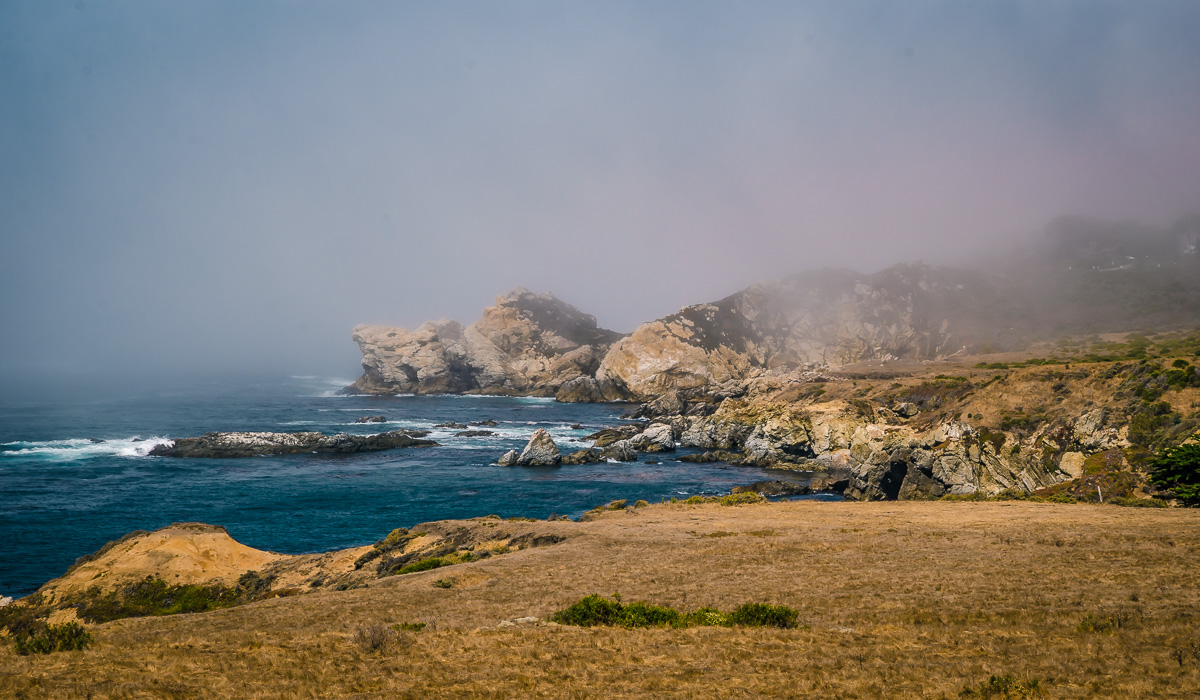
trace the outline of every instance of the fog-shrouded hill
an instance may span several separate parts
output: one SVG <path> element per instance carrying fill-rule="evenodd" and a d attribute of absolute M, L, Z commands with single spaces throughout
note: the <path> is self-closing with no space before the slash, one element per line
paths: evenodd
<path fill-rule="evenodd" d="M 1164 229 L 1071 219 L 1054 222 L 1043 238 L 1014 253 L 971 268 L 936 267 L 919 263 L 898 264 L 873 274 L 828 269 L 793 275 L 780 281 L 757 284 L 714 302 L 687 306 L 676 313 L 643 324 L 626 336 L 597 327 L 595 318 L 551 296 L 518 289 L 496 301 L 476 323 L 465 327 L 453 321 L 426 323 L 415 331 L 383 326 L 358 326 L 353 334 L 363 353 L 364 375 L 346 390 L 365 393 L 470 393 L 554 396 L 564 401 L 648 400 L 674 390 L 718 398 L 736 391 L 740 382 L 769 372 L 839 367 L 864 361 L 929 360 L 955 355 L 1019 349 L 1066 335 L 1155 330 L 1200 325 L 1200 216 L 1189 216 Z"/>

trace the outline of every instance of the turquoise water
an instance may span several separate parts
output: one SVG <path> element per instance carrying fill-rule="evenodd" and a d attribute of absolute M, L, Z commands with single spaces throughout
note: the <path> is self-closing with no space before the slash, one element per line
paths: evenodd
<path fill-rule="evenodd" d="M 152 530 L 182 520 L 224 525 L 235 539 L 253 547 L 288 553 L 323 551 L 374 542 L 392 529 L 433 520 L 494 515 L 544 518 L 554 513 L 573 516 L 613 499 L 649 500 L 726 492 L 733 486 L 771 477 L 765 470 L 719 464 L 685 464 L 663 456 L 663 463 L 598 464 L 552 468 L 497 467 L 492 464 L 502 452 L 523 446 L 534 429 L 546 428 L 564 452 L 588 446 L 579 439 L 600 427 L 620 424 L 625 404 L 560 404 L 548 399 L 444 396 L 344 397 L 333 394 L 349 380 L 312 377 L 289 377 L 235 384 L 219 383 L 139 391 L 136 395 L 18 399 L 4 397 L 0 417 L 0 595 L 25 595 L 64 571 L 77 558 L 134 529 Z M 402 427 L 428 429 L 439 447 L 350 455 L 300 455 L 223 460 L 189 460 L 143 456 L 155 440 L 231 430 L 350 432 L 368 434 Z M 432 428 L 437 423 L 489 420 L 499 421 L 495 437 L 454 438 L 455 430 Z M 387 415 L 387 424 L 353 424 L 356 416 Z"/>

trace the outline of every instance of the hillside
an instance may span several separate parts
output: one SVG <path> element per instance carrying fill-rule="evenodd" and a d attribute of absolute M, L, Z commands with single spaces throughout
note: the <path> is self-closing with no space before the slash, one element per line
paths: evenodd
<path fill-rule="evenodd" d="M 122 619 L 90 627 L 96 642 L 88 650 L 22 657 L 0 642 L 0 694 L 9 697 L 232 697 L 281 696 L 426 697 L 501 696 L 644 697 L 649 695 L 802 695 L 879 697 L 1004 697 L 1005 688 L 1058 697 L 1185 697 L 1200 684 L 1200 654 L 1194 628 L 1200 596 L 1192 582 L 1200 575 L 1200 523 L 1195 510 L 1014 503 L 843 503 L 793 502 L 742 506 L 660 505 L 601 512 L 586 522 L 517 523 L 535 536 L 564 536 L 562 542 L 429 571 L 384 577 L 358 588 L 279 597 L 201 614 Z M 749 601 L 785 605 L 799 612 L 798 628 L 715 627 L 629 629 L 548 624 L 549 616 L 592 592 L 689 610 L 707 606 L 726 611 Z M 444 523 L 449 528 L 483 529 L 489 520 Z"/>

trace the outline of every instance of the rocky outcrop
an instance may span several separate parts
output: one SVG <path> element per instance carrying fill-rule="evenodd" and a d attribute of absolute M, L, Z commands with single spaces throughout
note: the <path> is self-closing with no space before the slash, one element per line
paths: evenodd
<path fill-rule="evenodd" d="M 817 471 L 820 475 L 812 488 L 837 490 L 854 499 L 869 500 L 932 498 L 947 494 L 995 493 L 1008 489 L 1027 492 L 1076 478 L 1082 469 L 1082 452 L 1127 445 L 1122 432 L 1103 423 L 1092 410 L 1067 423 L 1047 423 L 1028 435 L 978 428 L 951 418 L 923 427 L 864 417 L 862 410 L 841 400 L 808 405 L 763 401 L 741 402 L 729 401 L 711 417 L 689 417 L 681 434 L 681 445 L 710 451 L 684 461 L 707 461 L 706 455 L 737 463 Z"/>
<path fill-rule="evenodd" d="M 672 433 L 672 429 L 670 425 L 662 423 L 654 423 L 649 426 L 641 433 L 629 439 L 630 445 L 639 451 L 653 453 L 674 451 L 676 446 Z"/>
<path fill-rule="evenodd" d="M 194 458 L 234 458 L 305 453 L 337 453 L 342 454 L 380 451 L 398 448 L 434 446 L 434 441 L 420 439 L 426 432 L 398 430 L 375 435 L 325 434 L 314 432 L 286 433 L 254 432 L 213 432 L 199 437 L 183 438 L 155 446 L 150 452 L 150 456 Z"/>
<path fill-rule="evenodd" d="M 562 460 L 560 451 L 547 431 L 543 429 L 537 429 L 517 458 L 515 464 L 522 466 L 558 466 Z"/>
<path fill-rule="evenodd" d="M 358 418 L 353 422 L 357 424 L 374 423 L 382 423 L 387 422 L 387 417 L 380 415 L 376 415 L 372 416 L 364 416 Z"/>
<path fill-rule="evenodd" d="M 613 381 L 597 382 L 594 374 L 609 347 L 622 335 L 597 326 L 595 318 L 548 294 L 537 294 L 519 287 L 485 310 L 481 319 L 467 327 L 455 321 L 430 322 L 412 331 L 397 327 L 366 325 L 355 327 L 353 337 L 363 354 L 363 375 L 345 390 L 349 393 L 384 394 L 407 393 L 423 394 L 454 393 L 549 396 L 560 395 L 563 401 L 617 400 L 624 397 L 623 389 Z"/>
<path fill-rule="evenodd" d="M 716 302 L 685 307 L 677 313 L 643 325 L 613 345 L 601 363 L 595 380 L 623 386 L 634 396 L 646 401 L 676 392 L 675 401 L 687 395 L 703 396 L 719 386 L 726 396 L 742 382 L 768 371 L 786 371 L 807 366 L 836 366 L 867 360 L 930 359 L 954 352 L 973 337 L 982 324 L 975 319 L 984 290 L 975 277 L 965 272 L 914 264 L 897 266 L 873 275 L 828 270 L 788 278 L 778 283 L 753 286 Z"/>

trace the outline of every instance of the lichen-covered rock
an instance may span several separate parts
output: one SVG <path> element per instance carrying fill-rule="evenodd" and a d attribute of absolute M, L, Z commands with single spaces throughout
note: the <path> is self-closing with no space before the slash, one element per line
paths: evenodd
<path fill-rule="evenodd" d="M 199 437 L 177 439 L 167 444 L 156 445 L 150 452 L 150 456 L 197 458 L 229 458 L 306 453 L 350 453 L 380 451 L 398 448 L 432 446 L 438 443 L 420 439 L 426 432 L 398 430 L 369 436 L 344 434 L 328 435 L 316 432 L 284 433 L 256 432 L 239 432 L 209 433 Z"/>
<path fill-rule="evenodd" d="M 516 465 L 527 466 L 555 466 L 560 464 L 562 460 L 560 451 L 547 431 L 543 429 L 537 429 L 516 460 Z"/>

